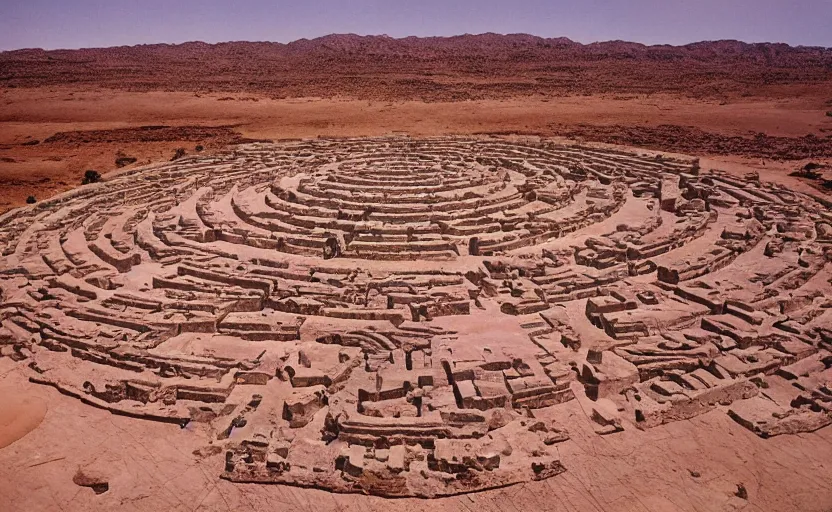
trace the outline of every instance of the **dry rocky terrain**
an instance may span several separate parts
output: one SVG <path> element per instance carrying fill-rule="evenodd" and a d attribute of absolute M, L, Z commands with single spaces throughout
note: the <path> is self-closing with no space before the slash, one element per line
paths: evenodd
<path fill-rule="evenodd" d="M 328 37 L 291 43 L 185 44 L 63 51 L 22 50 L 0 53 L 0 231 L 0 510 L 387 510 L 398 505 L 417 510 L 787 510 L 829 512 L 832 469 L 832 215 L 828 196 L 832 158 L 832 50 L 725 41 L 674 47 L 615 42 L 583 45 L 564 39 L 488 35 L 447 38 Z"/>

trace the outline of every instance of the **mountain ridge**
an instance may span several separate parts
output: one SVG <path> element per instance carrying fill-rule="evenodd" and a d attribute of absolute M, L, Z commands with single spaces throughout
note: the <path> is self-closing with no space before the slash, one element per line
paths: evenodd
<path fill-rule="evenodd" d="M 531 34 L 483 34 L 442 37 L 395 37 L 336 34 L 290 42 L 165 43 L 72 50 L 21 49 L 0 53 L 0 87 L 32 87 L 73 83 L 132 90 L 150 90 L 247 92 L 279 97 L 319 96 L 324 97 L 346 96 L 371 99 L 417 99 L 429 101 L 451 101 L 529 95 L 555 96 L 576 94 L 673 92 L 696 97 L 719 97 L 728 93 L 753 94 L 755 87 L 832 83 L 832 48 L 792 46 L 782 43 L 749 43 L 733 40 L 700 42 L 679 46 L 612 41 L 583 44 L 564 38 L 542 38 Z"/>
<path fill-rule="evenodd" d="M 753 48 L 773 48 L 799 50 L 819 50 L 832 51 L 832 48 L 816 45 L 791 45 L 780 42 L 748 42 L 732 39 L 705 40 L 676 45 L 667 43 L 657 44 L 649 44 L 618 39 L 582 43 L 566 37 L 553 37 L 549 38 L 526 33 L 513 33 L 503 34 L 491 32 L 474 34 L 467 33 L 453 36 L 414 36 L 392 37 L 384 34 L 374 35 L 361 35 L 353 33 L 335 33 L 313 38 L 302 38 L 285 43 L 263 40 L 258 41 L 234 40 L 211 43 L 195 40 L 178 43 L 144 43 L 132 45 L 120 45 L 104 47 L 86 47 L 74 49 L 66 48 L 47 49 L 39 48 L 24 48 L 0 51 L 0 54 L 38 52 L 46 53 L 57 52 L 73 52 L 89 50 L 126 49 L 153 47 L 186 47 L 195 45 L 206 46 L 216 46 L 246 44 L 263 44 L 287 48 L 298 46 L 322 44 L 349 41 L 355 43 L 371 41 L 399 43 L 424 42 L 448 42 L 466 39 L 480 42 L 497 39 L 515 42 L 534 42 L 574 47 L 602 47 L 625 46 L 647 49 L 690 49 L 704 47 L 730 46 L 748 49 Z"/>

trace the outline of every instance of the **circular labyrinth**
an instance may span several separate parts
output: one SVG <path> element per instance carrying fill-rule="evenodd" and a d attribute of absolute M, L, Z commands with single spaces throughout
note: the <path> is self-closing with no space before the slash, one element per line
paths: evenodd
<path fill-rule="evenodd" d="M 573 205 L 576 194 L 591 188 L 579 183 L 587 178 L 586 173 L 575 176 L 566 168 L 547 161 L 546 153 L 519 154 L 509 146 L 455 143 L 435 141 L 431 143 L 410 143 L 371 145 L 342 144 L 331 152 L 330 162 L 316 162 L 300 168 L 296 174 L 274 181 L 267 187 L 251 188 L 231 196 L 232 213 L 218 211 L 212 223 L 241 222 L 246 239 L 254 237 L 272 241 L 262 243 L 280 252 L 327 259 L 336 257 L 391 261 L 448 261 L 463 255 L 487 255 L 537 244 L 560 235 L 572 226 L 553 212 Z M 593 192 L 598 199 L 615 199 L 616 204 L 623 203 L 623 189 L 596 188 Z M 610 213 L 590 204 L 574 213 L 598 218 Z"/>
<path fill-rule="evenodd" d="M 222 477 L 237 482 L 281 483 L 392 496 L 450 495 L 551 477 L 569 469 L 556 446 L 569 441 L 575 394 L 586 395 L 592 406 L 585 419 L 600 436 L 689 418 L 722 404 L 736 421 L 763 436 L 817 429 L 829 423 L 832 308 L 829 299 L 832 214 L 814 199 L 758 180 L 700 171 L 697 160 L 540 141 L 384 138 L 243 145 L 217 156 L 199 156 L 132 171 L 3 216 L 0 223 L 0 354 L 24 365 L 34 383 L 51 385 L 94 406 L 139 419 L 176 423 L 224 447 Z"/>

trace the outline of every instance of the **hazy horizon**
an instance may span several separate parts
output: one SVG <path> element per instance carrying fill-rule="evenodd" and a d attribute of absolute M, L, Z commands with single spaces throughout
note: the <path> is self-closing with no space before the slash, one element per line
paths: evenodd
<path fill-rule="evenodd" d="M 391 36 L 387 34 L 381 34 L 331 33 L 285 41 L 246 39 L 208 41 L 202 40 L 164 41 L 132 43 L 104 46 L 55 47 L 51 48 L 38 47 L 0 48 L 0 52 L 6 52 L 22 50 L 36 50 L 53 51 L 109 48 L 160 45 L 180 45 L 196 43 L 212 44 L 249 43 L 263 43 L 288 44 L 304 40 L 315 40 L 330 36 L 386 37 L 396 40 L 414 37 L 423 39 L 430 38 L 448 38 L 468 36 L 480 36 L 490 34 L 495 34 L 501 36 L 523 35 L 548 39 L 567 38 L 573 42 L 585 45 L 616 42 L 622 42 L 640 44 L 647 46 L 683 46 L 691 44 L 724 41 L 737 41 L 747 44 L 786 44 L 792 47 L 809 47 L 832 48 L 824 45 L 807 45 L 791 44 L 780 41 L 748 41 L 727 38 L 719 39 L 697 40 L 681 43 L 646 43 L 639 41 L 615 39 L 588 41 L 580 41 L 564 36 L 545 36 L 529 33 L 501 33 L 493 32 L 465 33 L 446 35 L 417 35 Z"/>
<path fill-rule="evenodd" d="M 28 48 L 69 49 L 162 43 L 251 41 L 288 42 L 333 34 L 388 35 L 397 39 L 410 36 L 424 37 L 490 33 L 509 34 L 525 33 L 546 38 L 565 37 L 581 43 L 622 40 L 646 44 L 684 45 L 694 42 L 731 39 L 752 43 L 759 42 L 784 43 L 794 46 L 832 47 L 832 31 L 828 27 L 832 14 L 832 0 L 809 0 L 794 4 L 777 0 L 702 0 L 698 2 L 634 0 L 626 5 L 610 0 L 562 1 L 530 0 L 505 1 L 479 0 L 405 2 L 374 0 L 353 0 L 349 5 L 333 0 L 313 2 L 288 2 L 261 0 L 230 3 L 215 0 L 168 2 L 160 0 L 76 0 L 72 2 L 57 0 L 31 0 L 0 5 L 0 51 Z"/>

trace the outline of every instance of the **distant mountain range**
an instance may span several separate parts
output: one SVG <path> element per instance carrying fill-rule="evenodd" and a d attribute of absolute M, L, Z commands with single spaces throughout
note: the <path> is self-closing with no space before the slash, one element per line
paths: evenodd
<path fill-rule="evenodd" d="M 521 95 L 555 95 L 593 93 L 680 93 L 694 96 L 753 95 L 760 86 L 825 84 L 832 81 L 832 49 L 819 47 L 793 47 L 785 44 L 720 41 L 694 43 L 682 46 L 648 45 L 621 41 L 581 44 L 565 38 L 543 38 L 525 34 L 487 34 L 446 37 L 409 37 L 397 39 L 386 36 L 332 35 L 288 43 L 252 42 L 160 44 L 72 50 L 24 49 L 0 53 L 0 86 L 30 87 L 44 85 L 92 85 L 135 90 L 170 90 L 260 93 L 276 97 L 299 96 L 346 96 L 383 99 L 419 99 L 431 101 L 494 98 Z"/>

